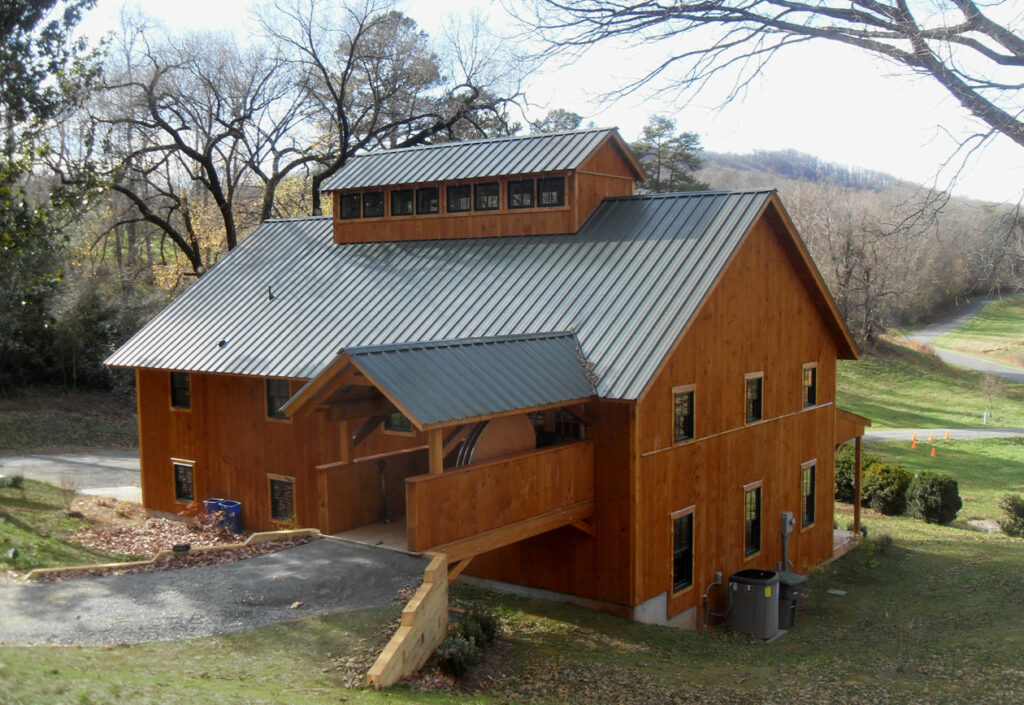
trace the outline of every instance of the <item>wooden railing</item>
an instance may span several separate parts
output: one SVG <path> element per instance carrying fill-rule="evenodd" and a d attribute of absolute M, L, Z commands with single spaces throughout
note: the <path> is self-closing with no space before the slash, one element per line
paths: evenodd
<path fill-rule="evenodd" d="M 400 518 L 405 512 L 405 478 L 425 470 L 427 466 L 426 449 L 414 448 L 396 453 L 360 458 L 350 463 L 338 462 L 316 466 L 320 509 L 319 528 L 324 533 L 335 533 L 386 520 Z"/>
<path fill-rule="evenodd" d="M 417 475 L 406 479 L 406 513 L 410 551 L 422 551 L 569 508 L 592 504 L 594 493 L 593 446 L 589 440 L 525 453 L 438 474 Z"/>

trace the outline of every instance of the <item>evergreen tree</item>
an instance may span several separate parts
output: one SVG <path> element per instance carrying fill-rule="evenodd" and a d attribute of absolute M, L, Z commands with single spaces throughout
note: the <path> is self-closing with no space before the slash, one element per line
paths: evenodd
<path fill-rule="evenodd" d="M 676 133 L 676 121 L 665 116 L 652 115 L 643 130 L 641 139 L 631 145 L 631 149 L 649 178 L 641 185 L 641 190 L 651 193 L 703 190 L 708 188 L 707 184 L 699 181 L 693 173 L 701 167 L 703 161 L 697 153 L 700 148 L 700 137 L 694 132 Z"/>

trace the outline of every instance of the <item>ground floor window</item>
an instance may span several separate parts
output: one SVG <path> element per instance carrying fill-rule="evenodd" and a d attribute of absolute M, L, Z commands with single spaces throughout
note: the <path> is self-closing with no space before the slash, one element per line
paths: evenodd
<path fill-rule="evenodd" d="M 815 522 L 815 488 L 816 480 L 815 475 L 816 463 L 812 461 L 802 465 L 801 478 L 802 512 L 802 527 L 809 527 Z"/>
<path fill-rule="evenodd" d="M 270 498 L 271 520 L 281 522 L 291 522 L 295 519 L 294 502 L 294 478 L 289 476 L 268 474 Z"/>
<path fill-rule="evenodd" d="M 744 502 L 745 546 L 745 556 L 749 557 L 761 551 L 761 486 L 758 482 L 756 485 L 749 485 L 745 487 Z"/>
<path fill-rule="evenodd" d="M 191 502 L 195 500 L 194 474 L 194 464 L 186 462 L 176 461 L 173 464 L 173 470 L 175 497 L 176 501 Z"/>
<path fill-rule="evenodd" d="M 679 592 L 693 585 L 693 523 L 694 513 L 692 507 L 672 514 L 673 548 L 672 576 L 674 593 Z"/>

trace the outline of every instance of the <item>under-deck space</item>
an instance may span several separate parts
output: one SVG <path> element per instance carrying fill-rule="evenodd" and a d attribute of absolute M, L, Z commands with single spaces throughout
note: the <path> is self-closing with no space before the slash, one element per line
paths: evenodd
<path fill-rule="evenodd" d="M 332 534 L 333 537 L 360 543 L 408 552 L 407 525 L 404 517 L 397 521 L 369 524 L 353 529 Z"/>

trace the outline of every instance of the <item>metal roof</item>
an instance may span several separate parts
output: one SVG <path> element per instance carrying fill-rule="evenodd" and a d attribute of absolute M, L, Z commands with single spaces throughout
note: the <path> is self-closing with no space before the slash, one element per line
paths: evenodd
<path fill-rule="evenodd" d="M 774 192 L 770 190 L 691 193 L 605 199 L 576 234 L 515 237 L 334 244 L 329 217 L 267 221 L 107 360 L 109 365 L 309 379 L 332 362 L 341 350 L 364 346 L 572 331 L 597 380 L 597 395 L 609 398 L 638 398 Z"/>
<path fill-rule="evenodd" d="M 576 169 L 610 135 L 619 135 L 615 129 L 590 129 L 579 131 L 456 142 L 400 149 L 381 150 L 351 157 L 341 170 L 324 181 L 320 190 L 328 191 L 390 185 L 426 183 L 522 174 L 532 174 Z"/>
<path fill-rule="evenodd" d="M 594 391 L 588 379 L 581 355 L 572 332 L 541 335 L 509 336 L 416 344 L 385 345 L 345 349 L 346 353 L 375 384 L 422 425 L 426 425 L 592 397 Z"/>

